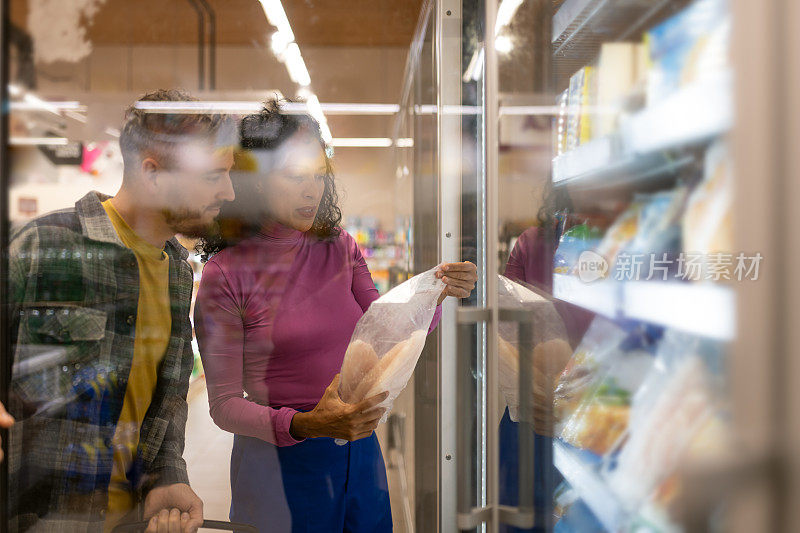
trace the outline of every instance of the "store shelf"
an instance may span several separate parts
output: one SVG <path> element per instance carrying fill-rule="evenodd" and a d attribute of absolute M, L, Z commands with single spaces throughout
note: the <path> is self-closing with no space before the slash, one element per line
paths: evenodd
<path fill-rule="evenodd" d="M 736 327 L 735 294 L 731 288 L 720 284 L 705 283 L 655 282 L 640 281 L 623 284 L 623 313 L 626 317 L 656 324 L 719 340 L 726 341 L 733 339 Z"/>
<path fill-rule="evenodd" d="M 554 297 L 612 319 L 624 319 L 640 321 L 675 329 L 717 340 L 726 341 L 733 339 L 736 327 L 735 294 L 731 288 L 722 284 L 644 281 L 619 282 L 612 280 L 595 281 L 586 283 L 571 275 L 554 274 L 553 289 Z"/>
<path fill-rule="evenodd" d="M 726 133 L 733 125 L 732 78 L 731 71 L 724 71 L 684 88 L 662 101 L 623 119 L 619 134 L 592 140 L 553 159 L 553 180 L 554 184 L 579 183 L 583 185 L 602 186 L 636 183 L 675 173 L 682 168 L 694 162 L 694 158 L 689 154 L 674 151 L 681 148 L 703 143 Z"/>
<path fill-rule="evenodd" d="M 605 528 L 609 532 L 618 531 L 625 521 L 625 512 L 603 479 L 599 474 L 594 464 L 587 460 L 583 452 L 555 438 L 553 459 L 555 466 Z"/>
<path fill-rule="evenodd" d="M 618 141 L 615 137 L 604 137 L 587 142 L 555 158 L 553 162 L 553 182 L 560 182 L 573 179 L 581 176 L 594 174 L 603 171 L 613 165 L 619 151 L 616 145 Z"/>
<path fill-rule="evenodd" d="M 686 87 L 662 101 L 647 108 L 622 121 L 623 146 L 626 152 L 635 153 L 646 153 L 664 149 L 675 148 L 708 140 L 726 132 L 733 126 L 733 104 L 732 73 L 727 70 Z"/>
<path fill-rule="evenodd" d="M 693 163 L 695 159 L 691 154 L 675 157 L 662 151 L 645 154 L 624 154 L 619 145 L 619 138 L 608 137 L 591 141 L 555 158 L 553 162 L 553 182 L 557 185 L 577 185 L 583 187 L 603 187 L 623 185 L 631 185 L 656 179 L 660 177 L 675 174 L 681 169 Z"/>
<path fill-rule="evenodd" d="M 559 299 L 584 308 L 601 315 L 614 319 L 619 318 L 619 309 L 621 284 L 613 280 L 608 280 L 585 282 L 574 276 L 565 274 L 554 274 L 553 287 L 553 296 Z"/>
<path fill-rule="evenodd" d="M 665 11 L 674 11 L 673 0 L 585 0 L 566 0 L 554 15 L 552 27 L 552 42 L 555 56 L 591 59 L 602 43 L 611 40 L 637 37 L 636 32 L 645 28 L 647 24 Z"/>

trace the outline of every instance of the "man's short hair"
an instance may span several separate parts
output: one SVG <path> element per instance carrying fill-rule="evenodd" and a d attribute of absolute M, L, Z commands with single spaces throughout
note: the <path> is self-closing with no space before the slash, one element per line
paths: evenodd
<path fill-rule="evenodd" d="M 167 108 L 162 111 L 155 106 L 141 105 L 145 102 L 195 102 L 199 100 L 181 89 L 163 89 L 145 94 L 126 110 L 124 122 L 120 134 L 119 141 L 126 174 L 140 165 L 144 159 L 151 157 L 166 168 L 175 168 L 177 151 L 181 144 L 196 140 L 218 141 L 217 136 L 228 121 L 223 115 L 195 112 L 188 108 L 182 112 Z"/>

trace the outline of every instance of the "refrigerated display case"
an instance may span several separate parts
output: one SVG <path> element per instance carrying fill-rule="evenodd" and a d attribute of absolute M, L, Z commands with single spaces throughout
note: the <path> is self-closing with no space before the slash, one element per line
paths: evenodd
<path fill-rule="evenodd" d="M 753 358 L 754 340 L 789 334 L 752 318 L 755 309 L 766 313 L 767 294 L 781 283 L 765 252 L 770 246 L 751 235 L 782 224 L 787 212 L 746 203 L 756 186 L 752 164 L 765 134 L 772 139 L 792 118 L 753 121 L 755 112 L 783 77 L 784 61 L 793 55 L 774 26 L 787 6 L 777 1 L 758 6 L 734 1 L 655 2 L 570 0 L 559 2 L 487 2 L 485 68 L 488 214 L 496 209 L 497 240 L 490 240 L 488 268 L 539 287 L 557 304 L 568 329 L 574 354 L 555 383 L 552 453 L 532 417 L 533 445 L 526 451 L 522 427 L 501 419 L 498 439 L 486 447 L 498 451 L 496 488 L 488 483 L 491 505 L 468 514 L 491 530 L 512 530 L 526 497 L 536 530 L 587 531 L 747 530 L 736 518 L 742 496 L 726 486 L 732 479 L 764 489 L 775 481 L 766 465 L 789 457 L 777 453 L 777 427 L 756 438 L 755 413 L 776 420 L 776 396 L 752 398 L 752 390 L 767 385 L 766 371 L 791 353 L 788 344 L 760 350 L 757 364 Z M 759 187 L 784 191 L 792 177 L 764 159 Z M 502 375 L 503 338 L 490 337 L 487 387 L 493 387 L 492 368 Z M 770 42 L 769 68 L 754 69 L 753 52 L 745 52 L 749 38 Z M 792 527 L 778 499 L 756 529 Z M 487 322 L 503 321 L 504 308 L 489 298 Z M 518 457 L 507 455 L 511 437 L 520 448 Z M 520 396 L 536 392 L 520 377 Z M 616 326 L 624 333 L 621 341 L 611 334 Z M 539 372 L 534 350 L 532 375 Z"/>
<path fill-rule="evenodd" d="M 463 302 L 446 299 L 439 328 L 430 335 L 412 378 L 381 433 L 397 531 L 581 531 L 800 531 L 800 410 L 798 340 L 800 284 L 792 272 L 800 257 L 796 238 L 800 131 L 800 4 L 785 0 L 422 0 L 410 7 L 383 3 L 370 15 L 382 19 L 355 45 L 347 27 L 319 22 L 354 8 L 344 2 L 284 2 L 294 24 L 306 24 L 301 43 L 334 132 L 380 132 L 379 157 L 342 144 L 338 162 L 371 161 L 356 190 L 375 178 L 383 194 L 374 204 L 345 213 L 344 227 L 356 238 L 381 292 L 443 261 L 470 260 L 477 265 L 480 279 L 474 294 Z M 221 42 L 194 49 L 194 26 L 177 36 L 163 25 L 135 36 L 144 47 L 100 31 L 105 42 L 88 59 L 56 65 L 38 90 L 30 39 L 4 31 L 2 162 L 0 242 L 7 243 L 9 226 L 65 204 L 74 190 L 94 188 L 113 193 L 121 179 L 121 156 L 115 148 L 121 107 L 154 78 L 198 89 L 201 100 L 224 105 L 232 116 L 250 112 L 277 86 L 287 94 L 307 94 L 261 38 L 276 29 L 261 11 L 266 2 L 216 3 Z M 134 13 L 136 5 L 117 2 L 102 15 Z M 4 336 L 4 385 L 13 362 Z M 401 11 L 407 35 L 396 37 L 392 27 Z M 175 20 L 195 16 L 188 2 Z M 196 286 L 200 277 L 200 261 L 193 255 Z M 227 512 L 228 501 L 207 506 Z M 2 2 L 8 23 L 10 2 Z"/>

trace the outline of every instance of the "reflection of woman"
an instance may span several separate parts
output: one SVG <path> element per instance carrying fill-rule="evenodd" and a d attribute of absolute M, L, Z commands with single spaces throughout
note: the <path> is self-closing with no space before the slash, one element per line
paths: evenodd
<path fill-rule="evenodd" d="M 541 293 L 552 295 L 552 282 L 553 260 L 558 234 L 554 213 L 569 206 L 571 202 L 563 190 L 554 190 L 551 184 L 539 215 L 539 226 L 529 228 L 520 235 L 508 259 L 504 275 L 512 280 L 533 286 Z M 552 494 L 558 476 L 552 465 L 552 441 L 549 435 L 535 434 L 534 439 L 534 491 L 536 524 L 534 529 L 525 531 L 549 531 L 547 517 L 550 513 Z M 519 483 L 519 425 L 511 420 L 509 412 L 507 408 L 500 422 L 499 435 L 500 444 L 499 497 L 501 504 L 514 506 L 518 505 Z M 564 323 L 569 344 L 575 349 L 588 327 L 594 314 L 562 301 L 553 299 L 554 305 Z M 500 532 L 517 532 L 522 530 L 509 526 L 501 526 Z M 536 428 L 552 426 L 552 420 L 548 420 L 543 424 L 537 424 Z M 558 375 L 560 369 L 551 369 L 551 375 Z M 552 413 L 552 405 L 546 405 L 546 409 Z M 558 361 L 567 361 L 561 357 L 557 357 Z"/>
<path fill-rule="evenodd" d="M 350 406 L 338 398 L 338 372 L 356 322 L 378 295 L 366 265 L 353 238 L 337 227 L 341 217 L 330 166 L 316 122 L 308 116 L 282 114 L 275 103 L 258 115 L 246 116 L 241 125 L 242 151 L 237 157 L 236 200 L 224 207 L 220 217 L 220 234 L 203 242 L 203 252 L 214 255 L 205 266 L 196 304 L 195 321 L 207 380 L 212 418 L 219 427 L 235 434 L 231 464 L 232 520 L 254 524 L 264 531 L 386 531 L 392 530 L 385 468 L 374 430 L 383 411 L 374 408 L 385 396 L 381 394 Z M 456 263 L 448 265 L 443 295 L 468 296 L 476 280 L 475 265 Z M 338 447 L 334 438 L 350 441 Z"/>

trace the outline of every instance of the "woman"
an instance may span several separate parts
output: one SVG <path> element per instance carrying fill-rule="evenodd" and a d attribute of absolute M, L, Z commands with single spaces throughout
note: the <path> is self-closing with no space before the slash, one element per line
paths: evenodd
<path fill-rule="evenodd" d="M 245 117 L 240 126 L 242 152 L 237 155 L 236 168 L 244 171 L 235 180 L 236 200 L 222 208 L 219 235 L 200 244 L 207 258 L 195 308 L 195 323 L 208 386 L 211 415 L 218 427 L 235 433 L 231 465 L 231 520 L 255 524 L 262 531 L 302 531 L 390 531 L 392 527 L 385 468 L 374 430 L 383 411 L 374 407 L 386 397 L 384 393 L 350 406 L 338 397 L 338 373 L 355 324 L 378 295 L 367 267 L 353 238 L 338 227 L 341 217 L 332 172 L 318 124 L 308 116 L 282 114 L 278 103 L 271 103 L 259 114 Z M 468 297 L 477 279 L 475 266 L 468 262 L 444 265 L 440 276 L 447 285 L 438 302 L 447 296 Z M 337 446 L 335 438 L 349 442 Z"/>

